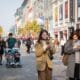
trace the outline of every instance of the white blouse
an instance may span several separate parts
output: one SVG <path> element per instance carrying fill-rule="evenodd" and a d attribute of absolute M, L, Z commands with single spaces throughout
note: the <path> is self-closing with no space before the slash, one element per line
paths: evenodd
<path fill-rule="evenodd" d="M 78 50 L 76 50 L 75 53 L 75 63 L 80 63 L 80 51 Z M 74 49 L 78 46 L 80 46 L 80 40 L 76 41 L 78 42 L 75 42 L 73 47 Z"/>

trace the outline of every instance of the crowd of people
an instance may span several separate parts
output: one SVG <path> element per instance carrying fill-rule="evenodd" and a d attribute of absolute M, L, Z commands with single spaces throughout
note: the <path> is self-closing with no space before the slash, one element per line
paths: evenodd
<path fill-rule="evenodd" d="M 66 70 L 67 75 L 67 79 L 70 80 L 80 80 L 80 35 L 78 31 L 73 31 L 75 32 L 71 33 L 69 39 L 66 41 L 65 41 L 62 39 L 60 43 L 57 38 L 55 39 L 53 43 L 52 42 L 52 41 L 48 32 L 48 31 L 43 29 L 43 31 L 42 29 L 37 40 L 34 47 L 35 47 L 36 62 L 36 66 L 38 74 L 38 80 L 52 80 L 52 76 L 53 64 L 53 59 L 54 59 L 53 55 L 56 54 L 57 45 L 58 47 L 60 44 L 61 48 L 61 51 L 62 61 L 65 66 L 67 66 L 67 72 Z M 2 57 L 4 52 L 6 48 L 13 49 L 14 47 L 16 48 L 20 48 L 21 43 L 18 39 L 14 38 L 12 33 L 9 33 L 8 39 L 5 41 L 3 40 L 1 36 L 0 37 L 0 65 L 2 65 Z M 25 46 L 27 46 L 27 53 L 30 53 L 30 50 L 32 42 L 31 38 L 28 38 L 26 42 Z M 14 63 L 20 62 L 20 54 L 18 54 L 14 55 L 15 59 L 14 57 Z M 10 64 L 10 62 L 8 58 L 7 59 L 7 64 Z M 18 53 L 18 52 L 19 51 L 15 52 Z M 9 57 L 12 58 L 12 57 L 13 56 Z"/>

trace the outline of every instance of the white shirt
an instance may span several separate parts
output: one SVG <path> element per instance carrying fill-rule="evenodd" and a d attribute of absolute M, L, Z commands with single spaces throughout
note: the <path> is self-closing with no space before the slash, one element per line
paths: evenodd
<path fill-rule="evenodd" d="M 80 63 L 80 51 L 76 50 L 75 55 L 75 63 Z M 74 49 L 78 46 L 80 46 L 80 40 L 76 41 L 78 42 L 75 42 L 73 47 Z"/>
<path fill-rule="evenodd" d="M 66 42 L 66 40 L 62 39 L 61 42 L 61 46 L 65 46 L 64 45 Z"/>

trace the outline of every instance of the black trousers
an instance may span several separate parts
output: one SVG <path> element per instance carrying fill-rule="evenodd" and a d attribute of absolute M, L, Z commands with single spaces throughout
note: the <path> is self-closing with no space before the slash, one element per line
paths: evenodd
<path fill-rule="evenodd" d="M 74 77 L 80 80 L 80 64 L 76 63 L 75 66 L 75 68 Z"/>
<path fill-rule="evenodd" d="M 61 54 L 63 57 L 64 51 L 64 46 L 61 46 Z"/>
<path fill-rule="evenodd" d="M 75 78 L 69 78 L 69 80 L 80 80 L 80 64 L 77 64 L 76 62 L 75 66 L 74 77 Z"/>
<path fill-rule="evenodd" d="M 20 62 L 20 58 L 18 57 L 16 57 L 15 60 L 16 62 Z"/>
<path fill-rule="evenodd" d="M 30 50 L 31 46 L 29 45 L 27 45 L 27 52 L 30 53 Z"/>
<path fill-rule="evenodd" d="M 76 80 L 73 78 L 69 78 L 69 80 Z"/>
<path fill-rule="evenodd" d="M 0 54 L 0 64 L 2 64 L 2 60 L 3 54 Z"/>
<path fill-rule="evenodd" d="M 80 80 L 80 79 L 70 78 L 68 79 L 71 80 Z"/>

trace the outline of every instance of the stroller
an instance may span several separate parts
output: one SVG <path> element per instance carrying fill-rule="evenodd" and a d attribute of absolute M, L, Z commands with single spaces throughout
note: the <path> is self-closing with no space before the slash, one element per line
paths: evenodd
<path fill-rule="evenodd" d="M 20 67 L 21 68 L 22 67 L 20 59 L 21 54 L 20 56 L 19 48 L 11 48 L 13 49 L 8 48 L 5 50 L 6 62 L 6 67 L 9 68 L 15 68 Z"/>

